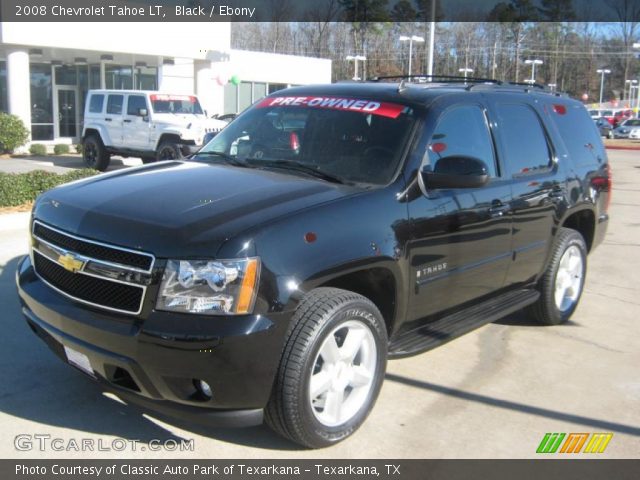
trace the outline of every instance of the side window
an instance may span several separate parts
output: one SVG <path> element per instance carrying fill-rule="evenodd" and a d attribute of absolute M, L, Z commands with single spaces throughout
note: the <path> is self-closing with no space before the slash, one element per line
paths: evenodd
<path fill-rule="evenodd" d="M 439 120 L 431 139 L 428 152 L 430 164 L 433 168 L 440 158 L 452 156 L 464 156 L 473 157 L 485 162 L 491 177 L 497 177 L 494 151 L 490 132 L 484 111 L 477 105 L 467 105 L 452 108 L 444 113 Z"/>
<path fill-rule="evenodd" d="M 505 151 L 506 162 L 513 175 L 533 172 L 549 168 L 551 164 L 551 155 L 547 139 L 539 119 L 533 109 L 527 105 L 521 104 L 497 104 L 496 108 L 498 118 L 500 134 Z"/>
<path fill-rule="evenodd" d="M 578 164 L 588 164 L 594 162 L 594 153 L 604 159 L 605 154 L 597 127 L 602 126 L 609 123 L 606 119 L 598 119 L 595 124 L 582 105 L 565 105 L 560 103 L 548 105 L 549 115 L 558 129 L 566 147 L 573 160 Z"/>
<path fill-rule="evenodd" d="M 121 114 L 122 112 L 123 103 L 124 95 L 109 95 L 107 103 L 107 114 Z"/>
<path fill-rule="evenodd" d="M 89 107 L 89 112 L 92 113 L 101 113 L 103 108 L 104 99 L 104 95 L 100 94 L 93 94 L 91 97 Z"/>
<path fill-rule="evenodd" d="M 127 103 L 127 115 L 134 115 L 134 116 L 138 114 L 139 109 L 148 109 L 145 97 L 140 95 L 129 95 Z"/>

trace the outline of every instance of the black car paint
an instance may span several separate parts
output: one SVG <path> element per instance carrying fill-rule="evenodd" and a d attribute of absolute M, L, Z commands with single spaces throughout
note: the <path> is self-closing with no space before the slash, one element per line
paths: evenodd
<path fill-rule="evenodd" d="M 509 99 L 534 107 L 554 148 L 554 163 L 548 171 L 514 176 L 504 161 L 499 128 L 492 111 L 492 90 L 472 92 L 461 88 L 409 89 L 399 95 L 397 85 L 344 85 L 293 88 L 285 94 L 348 96 L 403 103 L 415 109 L 419 118 L 401 166 L 389 184 L 379 188 L 331 183 L 299 173 L 253 169 L 212 162 L 169 161 L 108 174 L 47 192 L 37 202 L 33 214 L 38 220 L 75 235 L 153 253 L 158 259 L 142 313 L 136 318 L 76 304 L 48 288 L 37 278 L 27 257 L 20 265 L 17 280 L 27 320 L 44 338 L 70 343 L 101 365 L 120 362 L 126 365 L 144 397 L 195 407 L 202 411 L 259 410 L 267 403 L 291 315 L 305 293 L 321 285 L 345 286 L 343 280 L 367 272 L 382 280 L 378 293 L 387 294 L 387 305 L 382 310 L 392 338 L 462 306 L 478 303 L 498 292 L 533 285 L 544 271 L 557 229 L 571 215 L 579 211 L 594 213 L 594 234 L 587 242 L 591 248 L 602 240 L 606 226 L 607 188 L 597 181 L 607 177 L 607 157 L 599 153 L 569 152 L 550 118 L 552 102 L 570 103 L 574 101 L 540 94 L 509 92 Z M 153 309 L 165 259 L 234 258 L 258 255 L 263 263 L 257 302 L 252 315 L 228 317 L 161 312 Z M 488 117 L 501 174 L 481 188 L 421 192 L 417 185 L 426 149 L 439 115 L 454 104 L 471 102 L 481 105 Z M 216 393 L 213 400 L 204 401 L 193 394 L 192 378 L 206 379 Z M 418 271 L 433 265 L 436 273 L 418 278 Z M 109 372 L 96 368 L 99 376 L 109 381 Z"/>

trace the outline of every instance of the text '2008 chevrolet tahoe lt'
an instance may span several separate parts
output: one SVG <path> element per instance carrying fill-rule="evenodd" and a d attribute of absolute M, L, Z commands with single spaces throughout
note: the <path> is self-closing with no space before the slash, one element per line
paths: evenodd
<path fill-rule="evenodd" d="M 413 78 L 291 88 L 263 98 L 226 127 L 194 157 L 155 163 L 79 181 L 45 192 L 34 205 L 31 223 L 32 252 L 18 266 L 17 283 L 26 321 L 56 354 L 125 399 L 159 412 L 210 425 L 256 425 L 265 420 L 278 433 L 306 447 L 325 447 L 348 437 L 363 423 L 378 396 L 388 359 L 420 353 L 524 307 L 541 324 L 565 323 L 577 306 L 584 284 L 588 254 L 605 236 L 611 181 L 606 154 L 595 126 L 580 102 L 537 88 L 475 80 L 425 82 Z"/>

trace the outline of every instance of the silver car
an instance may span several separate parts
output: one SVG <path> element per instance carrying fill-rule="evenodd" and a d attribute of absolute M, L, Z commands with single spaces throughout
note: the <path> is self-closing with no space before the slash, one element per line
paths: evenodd
<path fill-rule="evenodd" d="M 628 119 L 623 122 L 617 127 L 613 131 L 614 137 L 619 139 L 623 138 L 640 139 L 640 119 Z"/>

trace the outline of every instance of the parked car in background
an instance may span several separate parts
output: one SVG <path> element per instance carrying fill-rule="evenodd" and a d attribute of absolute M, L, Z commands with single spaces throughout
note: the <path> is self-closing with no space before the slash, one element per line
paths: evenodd
<path fill-rule="evenodd" d="M 614 111 L 612 110 L 602 110 L 601 113 L 602 117 L 606 118 L 611 125 L 615 124 L 614 123 Z"/>
<path fill-rule="evenodd" d="M 601 117 L 602 117 L 602 110 L 594 109 L 590 109 L 588 112 L 592 119 L 596 120 Z"/>
<path fill-rule="evenodd" d="M 87 97 L 82 138 L 84 163 L 88 167 L 103 171 L 107 169 L 112 154 L 128 157 L 141 157 L 144 163 L 160 160 L 178 159 L 195 152 L 204 145 L 204 138 L 206 134 L 219 131 L 226 126 L 227 122 L 207 117 L 196 96 L 149 91 L 105 90 L 91 90 Z"/>
<path fill-rule="evenodd" d="M 598 129 L 601 136 L 608 138 L 614 138 L 613 130 L 614 128 L 612 124 L 608 120 L 606 117 L 600 117 L 595 120 L 595 124 Z"/>
<path fill-rule="evenodd" d="M 613 130 L 613 134 L 614 138 L 640 138 L 640 119 L 635 119 L 631 118 L 624 121 L 618 127 Z"/>
<path fill-rule="evenodd" d="M 630 118 L 632 118 L 633 114 L 632 110 L 628 109 L 624 110 L 618 110 L 614 112 L 613 121 L 614 128 L 615 127 L 617 127 L 626 120 Z"/>

